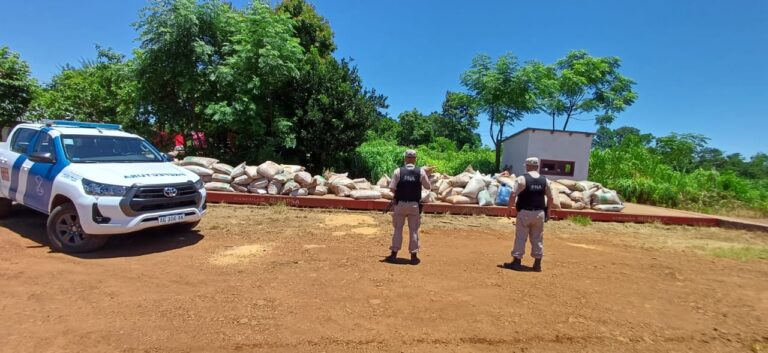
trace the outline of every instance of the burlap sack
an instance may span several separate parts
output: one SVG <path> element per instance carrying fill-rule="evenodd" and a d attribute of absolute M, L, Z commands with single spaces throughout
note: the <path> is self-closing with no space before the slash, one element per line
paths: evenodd
<path fill-rule="evenodd" d="M 212 176 L 215 172 L 211 169 L 207 168 L 196 165 L 186 165 L 182 167 L 200 176 Z"/>
<path fill-rule="evenodd" d="M 353 190 L 350 192 L 350 196 L 355 199 L 380 199 L 381 197 L 381 193 L 377 191 L 371 190 Z"/>
<path fill-rule="evenodd" d="M 211 182 L 205 184 L 205 189 L 208 191 L 213 191 L 230 192 L 234 192 L 234 191 L 229 184 L 218 182 Z"/>
<path fill-rule="evenodd" d="M 271 161 L 267 161 L 258 166 L 258 173 L 269 180 L 273 180 L 274 176 L 283 171 L 282 167 L 276 163 Z"/>
<path fill-rule="evenodd" d="M 227 164 L 221 163 L 214 163 L 211 168 L 214 172 L 222 174 L 229 176 L 231 175 L 233 170 L 235 168 Z"/>
<path fill-rule="evenodd" d="M 218 160 L 212 158 L 193 156 L 188 156 L 183 159 L 180 164 L 183 166 L 189 166 L 193 165 L 203 167 L 209 169 L 216 163 L 218 163 Z"/>

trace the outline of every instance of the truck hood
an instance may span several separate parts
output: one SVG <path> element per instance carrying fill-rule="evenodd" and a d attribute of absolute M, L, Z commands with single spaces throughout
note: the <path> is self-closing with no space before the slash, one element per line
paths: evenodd
<path fill-rule="evenodd" d="M 74 163 L 67 168 L 66 172 L 74 177 L 85 178 L 95 182 L 100 183 L 124 186 L 130 186 L 134 184 L 162 184 L 181 183 L 189 181 L 196 182 L 199 178 L 199 176 L 186 169 L 169 163 Z"/>

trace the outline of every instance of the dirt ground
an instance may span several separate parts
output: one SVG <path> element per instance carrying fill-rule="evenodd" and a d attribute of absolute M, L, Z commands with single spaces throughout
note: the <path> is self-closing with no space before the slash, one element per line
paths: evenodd
<path fill-rule="evenodd" d="M 602 223 L 583 226 L 567 221 L 549 222 L 546 228 L 543 273 L 509 271 L 496 266 L 509 259 L 513 230 L 512 220 L 500 218 L 425 215 L 422 232 L 422 263 L 418 266 L 382 263 L 390 242 L 390 219 L 380 213 L 214 205 L 196 231 L 182 234 L 161 230 L 114 238 L 99 252 L 77 256 L 50 252 L 44 234 L 45 216 L 18 207 L 11 219 L 0 220 L 0 352 L 761 352 L 768 351 L 768 260 L 740 261 L 708 255 L 711 249 L 737 246 L 768 247 L 768 233 L 705 228 Z"/>

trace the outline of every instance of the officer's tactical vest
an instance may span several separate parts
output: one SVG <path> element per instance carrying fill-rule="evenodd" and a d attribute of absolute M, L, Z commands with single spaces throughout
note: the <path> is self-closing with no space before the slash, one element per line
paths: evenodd
<path fill-rule="evenodd" d="M 420 169 L 418 166 L 411 169 L 404 167 L 400 167 L 400 178 L 398 184 L 396 185 L 395 200 L 399 201 L 414 202 L 420 201 L 421 195 Z"/>
<path fill-rule="evenodd" d="M 540 175 L 537 179 L 526 173 L 524 176 L 526 185 L 525 189 L 518 194 L 517 201 L 515 206 L 517 210 L 544 210 L 546 207 L 545 200 L 547 181 L 546 177 Z"/>

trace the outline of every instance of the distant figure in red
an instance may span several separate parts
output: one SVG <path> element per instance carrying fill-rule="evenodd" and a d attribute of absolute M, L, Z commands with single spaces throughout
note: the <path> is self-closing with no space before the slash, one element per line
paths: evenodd
<path fill-rule="evenodd" d="M 177 133 L 174 137 L 175 148 L 177 151 L 179 146 L 183 150 L 185 146 L 185 139 L 183 133 Z"/>
<path fill-rule="evenodd" d="M 193 131 L 192 133 L 191 131 L 193 146 L 198 149 L 207 149 L 207 144 L 205 136 L 205 133 L 202 131 Z"/>

